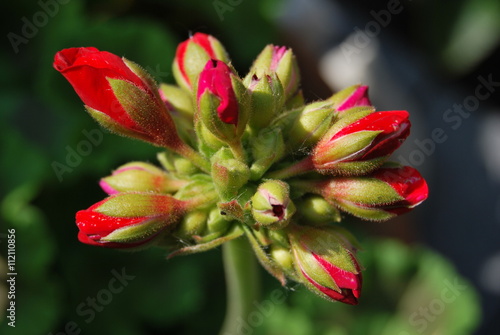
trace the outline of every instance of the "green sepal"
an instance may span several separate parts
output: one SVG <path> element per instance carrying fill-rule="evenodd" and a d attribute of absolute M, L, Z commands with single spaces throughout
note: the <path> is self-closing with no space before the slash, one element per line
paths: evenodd
<path fill-rule="evenodd" d="M 168 113 L 162 101 L 158 101 L 157 95 L 152 96 L 147 92 L 127 81 L 116 79 L 108 78 L 108 81 L 117 99 L 122 107 L 132 120 L 137 123 L 139 127 L 143 129 L 154 138 L 155 143 L 169 147 L 177 147 L 180 140 L 177 134 L 176 128 L 173 119 Z"/>
<path fill-rule="evenodd" d="M 105 128 L 111 132 L 122 136 L 129 137 L 141 140 L 150 143 L 154 142 L 153 137 L 146 133 L 140 130 L 132 129 L 124 127 L 119 123 L 106 114 L 90 107 L 85 105 L 87 111 L 101 126 Z"/>
<path fill-rule="evenodd" d="M 174 219 L 179 215 L 183 214 L 183 206 L 181 206 L 179 201 L 169 195 L 163 194 L 162 195 L 146 192 L 126 192 L 124 193 L 119 193 L 108 198 L 101 204 L 94 209 L 97 212 L 108 216 L 115 217 L 131 218 L 138 217 L 146 217 L 167 214 L 166 217 Z"/>
<path fill-rule="evenodd" d="M 334 166 L 339 161 L 348 160 L 353 156 L 357 155 L 369 146 L 382 131 L 372 131 L 364 130 L 342 136 L 321 146 L 317 146 L 317 151 L 320 155 L 320 159 L 314 160 L 319 171 L 330 166 Z"/>
<path fill-rule="evenodd" d="M 284 94 L 282 85 L 275 73 L 253 78 L 249 83 L 245 83 L 245 86 L 249 89 L 251 96 L 252 108 L 251 117 L 249 120 L 249 126 L 256 131 L 257 131 L 269 125 L 272 120 L 282 109 L 284 102 Z"/>
<path fill-rule="evenodd" d="M 308 148 L 319 141 L 323 135 L 327 132 L 335 118 L 336 114 L 331 102 L 325 101 L 319 101 L 306 105 L 299 115 L 289 133 L 288 137 L 287 146 L 292 149 L 301 148 Z"/>
<path fill-rule="evenodd" d="M 174 222 L 167 222 L 162 219 L 149 219 L 151 220 L 146 220 L 137 224 L 117 229 L 101 239 L 101 241 L 109 242 L 130 243 L 144 240 L 155 234 L 159 231 L 165 228 L 166 225 L 173 223 Z"/>

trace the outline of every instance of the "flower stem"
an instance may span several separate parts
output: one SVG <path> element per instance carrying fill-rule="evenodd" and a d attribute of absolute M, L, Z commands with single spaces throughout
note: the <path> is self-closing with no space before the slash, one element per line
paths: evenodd
<path fill-rule="evenodd" d="M 252 250 L 246 238 L 238 238 L 223 244 L 223 260 L 224 264 L 227 290 L 227 307 L 225 320 L 221 330 L 220 335 L 243 335 L 241 324 L 242 320 L 246 321 L 253 308 L 253 303 L 257 298 L 259 289 L 259 285 L 256 260 Z"/>
<path fill-rule="evenodd" d="M 188 145 L 186 144 L 182 144 L 175 150 L 177 153 L 191 161 L 191 162 L 205 172 L 210 173 L 211 166 L 209 161 L 198 152 L 193 149 Z"/>
<path fill-rule="evenodd" d="M 237 141 L 232 143 L 228 143 L 229 146 L 231 151 L 237 160 L 238 160 L 246 164 L 246 155 L 242 145 L 240 141 L 239 140 Z"/>
<path fill-rule="evenodd" d="M 292 165 L 276 171 L 271 172 L 266 175 L 267 178 L 278 179 L 285 179 L 293 177 L 310 171 L 314 169 L 314 167 L 311 156 L 309 156 L 304 159 Z"/>

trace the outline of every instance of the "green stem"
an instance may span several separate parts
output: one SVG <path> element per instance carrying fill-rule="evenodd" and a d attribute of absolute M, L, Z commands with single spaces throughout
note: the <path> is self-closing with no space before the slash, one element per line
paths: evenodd
<path fill-rule="evenodd" d="M 248 316 L 254 308 L 253 304 L 257 298 L 259 289 L 259 285 L 256 260 L 252 250 L 246 238 L 240 237 L 223 244 L 223 259 L 226 277 L 227 295 L 227 307 L 225 320 L 220 335 L 243 335 L 242 322 L 247 323 Z"/>
<path fill-rule="evenodd" d="M 238 140 L 238 141 L 232 143 L 228 143 L 229 146 L 231 151 L 237 160 L 238 160 L 246 164 L 246 157 L 245 152 L 241 143 L 242 142 Z"/>
<path fill-rule="evenodd" d="M 267 178 L 278 179 L 285 179 L 293 177 L 310 171 L 314 169 L 313 161 L 312 160 L 312 156 L 305 157 L 305 159 L 283 169 L 271 172 L 266 175 Z"/>
<path fill-rule="evenodd" d="M 191 162 L 202 170 L 207 173 L 210 173 L 211 166 L 209 161 L 198 152 L 186 144 L 184 143 L 178 147 L 175 151 L 182 156 L 186 158 L 191 161 Z"/>

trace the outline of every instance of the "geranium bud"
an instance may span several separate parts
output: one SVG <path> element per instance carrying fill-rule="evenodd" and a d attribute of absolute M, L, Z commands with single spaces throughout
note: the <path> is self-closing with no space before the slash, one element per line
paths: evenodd
<path fill-rule="evenodd" d="M 368 96 L 368 86 L 357 85 L 353 85 L 338 92 L 331 96 L 327 101 L 330 101 L 337 112 L 343 112 L 343 111 L 354 107 L 367 106 L 372 106 Z"/>
<path fill-rule="evenodd" d="M 235 160 L 231 152 L 228 148 L 222 148 L 211 158 L 212 164 L 211 175 L 216 189 L 222 201 L 229 201 L 235 199 L 238 194 L 239 189 L 246 184 L 250 176 L 250 171 L 247 165 L 238 160 Z"/>
<path fill-rule="evenodd" d="M 258 136 L 251 141 L 252 149 L 252 154 L 254 161 L 250 168 L 252 180 L 257 180 L 261 178 L 267 170 L 271 167 L 273 163 L 281 159 L 285 153 L 285 145 L 281 131 L 279 128 L 265 128 L 259 132 Z"/>
<path fill-rule="evenodd" d="M 267 45 L 258 56 L 254 62 L 249 72 L 250 76 L 256 75 L 259 78 L 266 74 L 276 73 L 283 87 L 285 98 L 285 102 L 294 95 L 298 90 L 300 83 L 300 75 L 298 66 L 294 55 L 291 49 L 281 46 Z"/>
<path fill-rule="evenodd" d="M 209 131 L 219 139 L 227 143 L 233 143 L 239 140 L 245 129 L 249 115 L 249 96 L 247 91 L 240 79 L 224 62 L 216 60 L 209 60 L 203 70 L 200 74 L 197 91 L 197 99 L 198 109 L 196 117 L 202 122 Z"/>
<path fill-rule="evenodd" d="M 202 33 L 195 33 L 192 37 L 178 45 L 173 65 L 173 74 L 178 84 L 186 90 L 191 91 L 198 79 L 200 73 L 209 59 L 217 59 L 225 62 L 229 62 L 229 58 L 226 51 L 221 43 L 213 36 Z"/>
<path fill-rule="evenodd" d="M 162 232 L 176 224 L 190 207 L 188 202 L 178 200 L 169 195 L 163 195 L 151 193 L 129 192 L 113 195 L 87 209 L 76 213 L 76 222 L 79 229 L 79 238 L 81 242 L 98 246 L 118 248 L 132 248 L 147 244 Z"/>
<path fill-rule="evenodd" d="M 294 268 L 293 257 L 289 249 L 275 244 L 270 245 L 270 255 L 272 260 L 282 268 L 285 273 L 292 274 Z"/>
<path fill-rule="evenodd" d="M 159 88 L 160 97 L 166 105 L 168 110 L 183 117 L 188 118 L 191 122 L 194 114 L 194 108 L 191 95 L 187 92 L 176 86 L 162 83 Z"/>
<path fill-rule="evenodd" d="M 289 230 L 289 236 L 297 275 L 308 289 L 320 296 L 329 300 L 335 300 L 352 305 L 356 305 L 360 296 L 362 284 L 362 277 L 359 265 L 355 257 L 355 247 L 348 242 L 354 238 L 352 236 L 346 237 L 347 232 L 331 226 L 323 227 L 314 227 L 294 225 Z"/>
<path fill-rule="evenodd" d="M 229 227 L 230 223 L 225 216 L 221 214 L 221 211 L 216 207 L 210 211 L 207 222 L 207 233 L 209 234 L 213 234 L 215 233 L 220 235 L 227 231 Z"/>
<path fill-rule="evenodd" d="M 279 180 L 269 180 L 259 185 L 257 191 L 251 199 L 252 209 L 252 214 L 258 226 L 263 226 L 272 229 L 280 229 L 286 227 L 296 210 L 294 205 L 289 196 L 289 185 Z"/>
<path fill-rule="evenodd" d="M 166 170 L 172 175 L 179 179 L 187 179 L 191 176 L 200 171 L 191 161 L 172 152 L 168 151 L 164 151 L 157 154 L 157 159 Z"/>
<path fill-rule="evenodd" d="M 100 184 L 101 188 L 107 193 L 111 195 L 121 192 L 135 191 L 140 192 L 171 193 L 176 191 L 187 182 L 181 180 L 177 180 L 168 175 L 165 171 L 158 168 L 151 164 L 140 162 L 131 162 L 120 167 L 111 174 L 113 175 L 101 179 Z"/>
<path fill-rule="evenodd" d="M 262 77 L 252 76 L 250 81 L 244 83 L 250 92 L 252 104 L 252 111 L 249 123 L 250 127 L 256 131 L 268 126 L 274 117 L 283 109 L 284 99 L 283 87 L 276 74 L 264 74 Z"/>
<path fill-rule="evenodd" d="M 90 47 L 88 48 L 71 48 L 60 51 L 55 55 L 54 66 L 70 83 L 84 103 L 89 113 L 104 127 L 123 136 L 128 136 L 146 141 L 159 146 L 165 146 L 175 150 L 182 144 L 174 123 L 158 93 L 158 89 L 152 78 L 141 68 L 136 64 L 107 52 Z"/>
<path fill-rule="evenodd" d="M 312 159 L 315 169 L 322 174 L 353 175 L 359 175 L 368 173 L 379 167 L 403 142 L 410 133 L 410 123 L 407 111 L 387 111 L 370 113 L 362 118 L 339 129 L 337 125 L 331 126 L 336 128 L 334 133 L 329 130 L 318 143 L 314 149 Z"/>
<path fill-rule="evenodd" d="M 331 203 L 340 209 L 360 218 L 367 220 L 380 221 L 389 219 L 397 215 L 408 212 L 427 198 L 428 194 L 428 187 L 425 180 L 416 169 L 408 166 L 384 166 L 367 176 L 357 177 L 334 178 L 327 182 L 323 182 L 319 188 L 319 192 Z"/>
<path fill-rule="evenodd" d="M 297 207 L 298 211 L 302 216 L 304 221 L 310 224 L 316 225 L 321 224 L 327 224 L 333 222 L 341 222 L 341 216 L 338 209 L 327 201 L 322 197 L 317 195 L 308 195 L 303 198 L 303 200 L 297 203 Z"/>
<path fill-rule="evenodd" d="M 176 227 L 175 231 L 172 232 L 172 235 L 183 240 L 191 240 L 195 236 L 202 234 L 206 230 L 208 214 L 206 210 L 195 210 L 188 213 L 183 217 L 181 221 Z"/>
<path fill-rule="evenodd" d="M 307 104 L 301 112 L 295 122 L 289 134 L 289 139 L 287 142 L 287 146 L 292 149 L 303 148 L 307 148 L 317 143 L 320 138 L 327 132 L 335 118 L 336 113 L 335 113 L 332 102 L 327 101 L 321 101 Z"/>

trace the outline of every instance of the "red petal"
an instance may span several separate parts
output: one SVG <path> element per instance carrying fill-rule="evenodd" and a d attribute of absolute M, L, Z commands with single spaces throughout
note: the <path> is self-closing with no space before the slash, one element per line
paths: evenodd
<path fill-rule="evenodd" d="M 113 54 L 91 47 L 87 48 L 75 48 L 65 49 L 57 53 L 54 60 L 54 68 L 60 72 L 71 84 L 85 105 L 102 112 L 106 114 L 125 127 L 140 130 L 136 124 L 129 117 L 118 102 L 109 85 L 107 78 L 126 80 L 145 90 L 149 90 L 148 86 L 135 74 L 129 69 L 121 58 Z"/>

